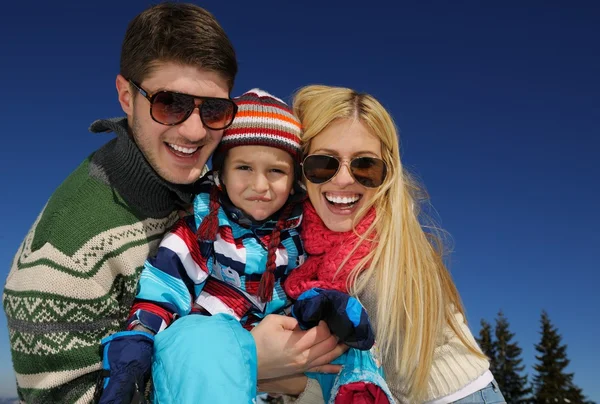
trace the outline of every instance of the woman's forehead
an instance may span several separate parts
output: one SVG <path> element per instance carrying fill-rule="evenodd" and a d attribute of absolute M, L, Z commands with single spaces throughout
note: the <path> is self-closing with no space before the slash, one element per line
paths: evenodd
<path fill-rule="evenodd" d="M 322 151 L 332 153 L 343 156 L 349 156 L 362 153 L 381 155 L 381 142 L 361 121 L 354 119 L 335 120 L 311 140 L 310 149 L 311 153 Z"/>

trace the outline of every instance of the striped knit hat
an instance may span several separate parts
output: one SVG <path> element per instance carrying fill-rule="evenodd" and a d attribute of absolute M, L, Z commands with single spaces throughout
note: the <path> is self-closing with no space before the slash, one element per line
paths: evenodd
<path fill-rule="evenodd" d="M 221 171 L 226 153 L 231 148 L 245 145 L 274 147 L 285 151 L 291 155 L 295 163 L 295 173 L 297 180 L 302 153 L 300 144 L 301 128 L 300 122 L 293 114 L 292 110 L 281 100 L 260 89 L 253 89 L 234 99 L 238 107 L 238 111 L 231 125 L 224 131 L 220 144 L 213 156 L 213 168 Z M 261 276 L 257 294 L 264 303 L 272 300 L 275 279 L 274 274 L 276 268 L 275 253 L 280 244 L 280 232 L 296 204 L 288 202 L 280 214 L 272 233 L 267 248 L 267 262 L 265 270 Z M 211 191 L 209 214 L 204 217 L 197 231 L 197 238 L 202 241 L 215 241 L 218 229 L 218 211 L 221 204 L 219 194 L 223 189 L 219 186 L 214 186 Z"/>
<path fill-rule="evenodd" d="M 259 89 L 253 89 L 234 99 L 238 107 L 238 111 L 231 125 L 224 131 L 222 139 L 217 150 L 217 154 L 223 154 L 232 147 L 247 145 L 274 147 L 288 152 L 293 158 L 295 162 L 299 163 L 302 155 L 300 143 L 301 129 L 300 121 L 294 116 L 291 108 L 280 99 L 275 97 L 268 93 Z"/>

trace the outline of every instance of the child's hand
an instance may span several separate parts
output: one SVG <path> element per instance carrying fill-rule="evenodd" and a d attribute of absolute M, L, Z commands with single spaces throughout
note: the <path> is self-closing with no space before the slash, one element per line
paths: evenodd
<path fill-rule="evenodd" d="M 104 371 L 106 375 L 104 379 L 99 404 L 109 403 L 113 404 L 122 403 L 130 403 L 135 395 L 143 395 L 145 384 L 149 377 L 151 369 L 154 337 L 148 333 L 136 331 L 123 331 L 112 335 L 102 340 Z"/>

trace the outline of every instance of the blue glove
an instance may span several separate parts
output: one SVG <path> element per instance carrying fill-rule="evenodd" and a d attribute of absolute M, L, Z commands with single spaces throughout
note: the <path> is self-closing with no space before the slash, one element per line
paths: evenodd
<path fill-rule="evenodd" d="M 334 334 L 344 343 L 353 348 L 361 350 L 368 350 L 374 345 L 375 335 L 369 321 L 367 313 L 357 299 L 337 290 L 327 290 L 319 288 L 313 288 L 302 293 L 292 307 L 292 314 L 298 321 L 302 328 L 306 329 L 316 326 L 321 319 L 326 322 L 330 330 Z"/>
<path fill-rule="evenodd" d="M 137 402 L 143 401 L 143 394 L 146 382 L 149 378 L 151 371 L 154 337 L 146 332 L 132 331 L 122 331 L 105 338 L 101 342 L 103 350 L 103 368 L 106 375 L 103 382 L 103 390 L 99 400 L 99 404 L 115 404 Z"/>

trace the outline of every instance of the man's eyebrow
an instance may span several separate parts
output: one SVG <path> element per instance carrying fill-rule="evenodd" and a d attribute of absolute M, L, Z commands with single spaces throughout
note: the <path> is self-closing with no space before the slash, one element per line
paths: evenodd
<path fill-rule="evenodd" d="M 164 87 L 166 86 L 161 86 L 151 90 L 150 89 L 146 89 L 152 95 L 157 93 L 166 91 L 181 94 L 188 95 L 197 98 L 202 96 L 198 96 L 184 92 L 172 88 Z"/>

